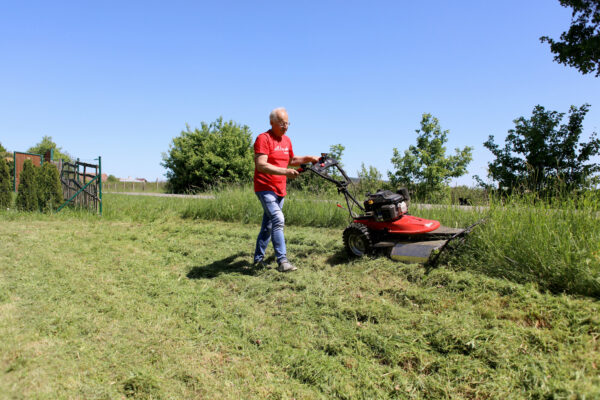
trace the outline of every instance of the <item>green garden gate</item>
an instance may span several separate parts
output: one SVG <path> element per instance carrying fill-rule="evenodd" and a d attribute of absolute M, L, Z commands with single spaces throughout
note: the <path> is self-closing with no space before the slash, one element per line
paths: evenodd
<path fill-rule="evenodd" d="M 65 202 L 56 210 L 59 211 L 68 205 L 88 209 L 102 215 L 102 178 L 101 157 L 97 157 L 98 164 L 82 162 L 78 159 L 74 162 L 60 162 L 60 178 L 62 185 Z"/>

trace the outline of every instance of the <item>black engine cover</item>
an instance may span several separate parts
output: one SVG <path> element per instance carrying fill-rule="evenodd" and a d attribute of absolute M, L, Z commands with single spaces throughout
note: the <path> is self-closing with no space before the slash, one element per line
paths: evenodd
<path fill-rule="evenodd" d="M 398 191 L 402 193 L 395 193 L 389 190 L 379 190 L 373 194 L 368 194 L 367 200 L 364 203 L 365 211 L 373 214 L 374 219 L 381 222 L 386 221 L 391 221 L 399 218 L 402 214 L 402 212 L 400 204 L 408 200 L 404 194 L 407 191 Z"/>

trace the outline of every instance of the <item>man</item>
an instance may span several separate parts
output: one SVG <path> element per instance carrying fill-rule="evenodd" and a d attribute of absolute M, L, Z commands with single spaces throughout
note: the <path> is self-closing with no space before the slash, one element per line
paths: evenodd
<path fill-rule="evenodd" d="M 278 271 L 283 272 L 293 271 L 298 269 L 287 260 L 285 240 L 283 231 L 284 227 L 284 217 L 282 209 L 286 192 L 287 178 L 293 179 L 300 174 L 297 170 L 288 168 L 289 165 L 298 166 L 304 163 L 317 163 L 318 157 L 314 156 L 294 156 L 290 139 L 285 135 L 289 126 L 288 114 L 285 108 L 276 108 L 270 114 L 270 130 L 259 135 L 254 143 L 255 161 L 254 186 L 255 192 L 262 205 L 264 211 L 261 229 L 258 235 L 254 257 L 254 264 L 262 266 L 265 253 L 268 243 L 272 239 L 278 266 Z"/>

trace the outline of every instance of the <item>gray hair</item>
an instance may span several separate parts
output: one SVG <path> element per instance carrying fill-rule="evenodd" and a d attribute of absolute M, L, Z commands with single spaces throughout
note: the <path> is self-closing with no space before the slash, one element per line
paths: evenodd
<path fill-rule="evenodd" d="M 274 122 L 279 120 L 279 115 L 278 117 L 279 112 L 284 111 L 282 112 L 287 112 L 285 108 L 283 107 L 279 107 L 272 110 L 269 116 L 270 123 Z"/>

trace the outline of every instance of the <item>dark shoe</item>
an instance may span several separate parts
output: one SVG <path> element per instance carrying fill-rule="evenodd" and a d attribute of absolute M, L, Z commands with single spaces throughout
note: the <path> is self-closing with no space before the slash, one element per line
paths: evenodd
<path fill-rule="evenodd" d="M 297 270 L 297 268 L 286 260 L 285 260 L 281 262 L 280 261 L 278 268 L 276 269 L 280 272 L 289 272 Z"/>
<path fill-rule="evenodd" d="M 265 260 L 257 260 L 259 261 L 254 261 L 253 266 L 255 268 L 261 269 L 265 269 L 268 268 L 267 264 L 263 261 Z"/>

